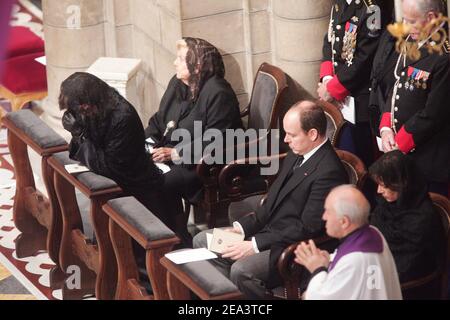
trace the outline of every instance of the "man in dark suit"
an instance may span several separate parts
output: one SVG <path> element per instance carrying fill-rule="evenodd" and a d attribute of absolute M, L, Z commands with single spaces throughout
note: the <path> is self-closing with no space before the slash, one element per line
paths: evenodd
<path fill-rule="evenodd" d="M 265 203 L 257 209 L 255 214 L 247 215 L 237 220 L 233 225 L 232 232 L 244 234 L 245 240 L 229 247 L 223 252 L 222 257 L 211 261 L 220 271 L 230 278 L 249 299 L 257 299 L 265 297 L 266 283 L 270 280 L 270 261 L 275 261 L 279 255 L 271 252 L 271 246 L 282 247 L 304 239 L 316 236 L 324 231 L 324 225 L 321 217 L 325 198 L 330 190 L 336 186 L 345 183 L 347 178 L 344 168 L 330 143 L 326 137 L 326 120 L 323 110 L 313 102 L 305 101 L 293 106 L 286 114 L 283 121 L 283 126 L 286 133 L 285 141 L 289 146 L 291 150 L 284 161 L 281 171 L 269 190 Z M 206 233 L 211 231 L 205 231 L 194 237 L 194 247 L 207 247 Z"/>
<path fill-rule="evenodd" d="M 374 67 L 372 73 L 372 88 L 370 103 L 371 108 L 379 111 L 380 115 L 379 133 L 381 137 L 383 150 L 387 152 L 398 149 L 409 156 L 423 173 L 427 179 L 429 191 L 447 195 L 450 172 L 450 108 L 448 107 L 450 82 L 450 71 L 449 46 L 448 41 L 441 43 L 435 42 L 434 37 L 439 36 L 439 28 L 433 29 L 421 39 L 420 33 L 424 27 L 439 15 L 444 9 L 440 0 L 427 1 L 421 0 L 406 0 L 402 2 L 403 8 L 404 21 L 411 26 L 410 33 L 407 39 L 408 43 L 414 44 L 420 53 L 419 59 L 413 59 L 406 54 L 396 52 L 396 40 L 387 31 L 382 38 L 374 62 Z M 443 54 L 428 51 L 432 48 L 443 52 Z"/>
<path fill-rule="evenodd" d="M 373 0 L 336 0 L 332 8 L 328 30 L 323 43 L 323 59 L 320 70 L 320 81 L 317 92 L 320 99 L 326 101 L 345 106 L 342 110 L 344 116 L 349 122 L 341 136 L 339 148 L 355 153 L 368 167 L 373 161 L 373 138 L 369 124 L 369 114 L 368 103 L 369 99 L 370 75 L 373 60 L 382 30 L 390 15 L 389 1 L 385 2 Z M 354 113 L 345 111 L 354 109 Z"/>

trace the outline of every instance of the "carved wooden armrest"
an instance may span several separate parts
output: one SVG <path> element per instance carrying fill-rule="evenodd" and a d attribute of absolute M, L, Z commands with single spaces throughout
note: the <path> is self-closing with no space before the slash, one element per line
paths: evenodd
<path fill-rule="evenodd" d="M 287 153 L 268 156 L 247 158 L 234 161 L 223 168 L 220 173 L 219 178 L 219 188 L 225 195 L 231 198 L 237 198 L 244 195 L 247 196 L 255 195 L 267 192 L 269 187 L 275 178 L 278 170 L 271 175 L 262 176 L 260 170 L 265 166 L 260 163 L 266 163 L 274 160 L 281 161 L 285 158 Z M 249 182 L 253 179 L 253 185 L 246 184 L 249 190 L 245 190 L 245 181 Z"/>
<path fill-rule="evenodd" d="M 298 264 L 294 260 L 295 256 L 294 252 L 298 245 L 304 241 L 299 241 L 299 242 L 292 244 L 285 249 L 280 256 L 277 263 L 277 268 L 285 287 L 288 299 L 298 299 L 299 294 L 300 282 L 301 278 L 308 271 L 304 267 Z M 322 247 L 328 243 L 334 240 L 327 235 L 315 238 L 313 240 L 318 248 Z"/>
<path fill-rule="evenodd" d="M 434 272 L 426 276 L 416 279 L 412 280 L 407 282 L 401 283 L 401 289 L 404 290 L 408 290 L 416 288 L 431 282 L 439 277 L 439 272 L 437 271 Z"/>

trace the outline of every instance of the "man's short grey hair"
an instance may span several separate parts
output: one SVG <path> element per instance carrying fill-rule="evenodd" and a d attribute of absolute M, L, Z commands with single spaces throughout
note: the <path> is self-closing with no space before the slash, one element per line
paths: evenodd
<path fill-rule="evenodd" d="M 416 0 L 417 2 L 417 7 L 420 11 L 421 13 L 425 14 L 429 12 L 442 13 L 446 12 L 445 11 L 444 2 L 441 0 Z"/>
<path fill-rule="evenodd" d="M 346 215 L 353 224 L 360 226 L 367 224 L 369 221 L 370 208 L 370 204 L 361 192 L 353 185 L 348 184 L 339 186 L 333 189 L 332 192 L 341 190 L 343 191 L 346 189 L 352 189 L 360 194 L 356 196 L 359 198 L 352 199 L 349 194 L 347 194 L 338 198 L 333 205 L 335 210 L 338 217 L 342 218 Z"/>

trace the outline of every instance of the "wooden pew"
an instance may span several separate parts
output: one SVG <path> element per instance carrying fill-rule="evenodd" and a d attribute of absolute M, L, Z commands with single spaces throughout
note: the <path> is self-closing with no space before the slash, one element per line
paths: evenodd
<path fill-rule="evenodd" d="M 76 174 L 70 174 L 64 169 L 66 164 L 77 163 L 69 158 L 68 152 L 63 152 L 54 155 L 47 160 L 54 171 L 54 183 L 57 196 L 61 209 L 63 228 L 60 254 L 59 259 L 61 267 L 66 273 L 63 289 L 63 299 L 80 299 L 87 295 L 95 293 L 96 299 L 113 299 L 117 280 L 117 266 L 108 231 L 108 217 L 102 210 L 102 205 L 110 199 L 122 195 L 122 189 L 112 180 L 91 172 L 87 172 Z M 89 199 L 89 212 L 94 231 L 95 239 L 89 239 L 83 231 L 83 222 L 79 211 L 86 208 L 78 208 L 75 190 L 76 188 Z M 79 286 L 75 285 L 79 279 Z"/>
<path fill-rule="evenodd" d="M 47 158 L 55 153 L 67 150 L 68 146 L 66 141 L 30 110 L 23 110 L 9 113 L 1 121 L 8 130 L 8 144 L 13 162 L 16 182 L 16 191 L 14 200 L 13 215 L 14 222 L 17 228 L 22 233 L 15 239 L 16 254 L 19 259 L 30 256 L 41 250 L 46 250 L 56 265 L 50 272 L 50 284 L 53 289 L 58 288 L 62 279 L 62 273 L 59 267 L 58 261 L 62 230 L 62 223 L 60 219 L 60 211 L 51 177 L 53 176 L 53 169 L 47 165 Z M 40 192 L 36 188 L 27 148 L 31 148 L 42 158 L 41 162 L 42 176 L 48 195 L 48 199 Z"/>
<path fill-rule="evenodd" d="M 103 207 L 104 212 L 108 214 L 110 218 L 109 225 L 110 236 L 112 241 L 118 266 L 118 280 L 115 298 L 122 300 L 146 300 L 161 299 L 165 300 L 169 299 L 166 282 L 166 273 L 159 261 L 166 253 L 171 251 L 174 245 L 179 243 L 180 241 L 171 230 L 138 201 L 133 197 L 122 198 L 109 200 Z M 152 287 L 153 294 L 149 294 L 139 280 L 139 275 L 138 268 L 133 250 L 132 241 L 132 237 L 145 251 L 145 256 L 147 275 Z"/>

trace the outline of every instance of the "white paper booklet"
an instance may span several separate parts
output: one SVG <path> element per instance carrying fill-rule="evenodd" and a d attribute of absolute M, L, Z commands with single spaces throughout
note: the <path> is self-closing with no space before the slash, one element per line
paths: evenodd
<path fill-rule="evenodd" d="M 242 241 L 244 240 L 244 235 L 229 231 L 226 231 L 222 229 L 215 228 L 213 231 L 211 243 L 209 247 L 209 250 L 220 254 L 224 251 L 223 250 L 229 246 Z"/>
<path fill-rule="evenodd" d="M 87 167 L 80 164 L 69 164 L 64 166 L 67 172 L 71 174 L 76 173 L 78 173 L 90 171 Z"/>
<path fill-rule="evenodd" d="M 189 249 L 175 252 L 171 253 L 165 254 L 166 257 L 174 263 L 177 264 L 182 264 L 190 262 L 205 260 L 207 260 L 217 258 L 217 255 L 205 248 L 199 248 L 197 249 Z"/>

